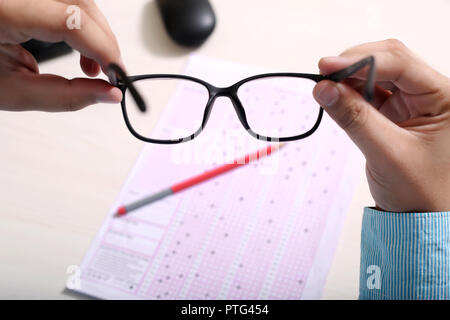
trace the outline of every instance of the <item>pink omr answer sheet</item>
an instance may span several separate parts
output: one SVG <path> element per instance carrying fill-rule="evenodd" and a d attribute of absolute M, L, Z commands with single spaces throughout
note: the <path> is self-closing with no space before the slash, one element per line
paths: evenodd
<path fill-rule="evenodd" d="M 220 98 L 213 107 L 211 118 L 202 134 L 191 142 L 171 146 L 146 144 L 120 193 L 81 264 L 81 282 L 76 291 L 103 299 L 315 299 L 320 298 L 335 251 L 343 222 L 354 192 L 363 163 L 362 157 L 344 133 L 325 115 L 320 128 L 309 138 L 288 144 L 278 152 L 268 157 L 240 168 L 118 218 L 113 216 L 118 207 L 151 194 L 204 171 L 267 145 L 253 138 L 242 128 L 229 100 Z M 185 73 L 199 77 L 218 86 L 230 85 L 244 77 L 266 71 L 232 63 L 193 55 L 189 60 Z M 181 118 L 189 120 L 192 89 L 178 86 L 155 129 L 160 131 Z M 273 106 L 276 113 L 278 104 L 270 94 L 270 89 L 254 94 Z M 298 103 L 297 98 L 286 90 L 285 103 Z M 181 101 L 185 104 L 185 114 L 173 108 Z M 305 93 L 311 95 L 312 87 L 304 87 Z"/>

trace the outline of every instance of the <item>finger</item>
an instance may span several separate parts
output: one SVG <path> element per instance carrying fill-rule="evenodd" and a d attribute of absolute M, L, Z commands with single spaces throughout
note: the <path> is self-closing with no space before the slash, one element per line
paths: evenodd
<path fill-rule="evenodd" d="M 442 86 L 442 80 L 444 76 L 440 74 L 425 63 L 411 52 L 407 47 L 397 40 L 384 40 L 386 41 L 375 42 L 364 44 L 350 49 L 344 52 L 338 57 L 329 57 L 321 59 L 319 63 L 319 67 L 322 73 L 327 74 L 346 67 L 366 56 L 371 55 L 375 57 L 376 73 L 376 81 L 387 81 L 391 82 L 402 91 L 412 94 L 423 94 L 435 92 Z M 361 71 L 355 75 L 356 78 L 365 79 L 365 72 Z"/>
<path fill-rule="evenodd" d="M 393 122 L 397 124 L 419 116 L 418 110 L 414 110 L 410 108 L 410 106 L 407 101 L 407 98 L 403 92 L 398 91 L 391 95 L 390 99 L 380 106 L 379 111 L 382 114 Z"/>
<path fill-rule="evenodd" d="M 18 73 L 18 75 L 10 78 L 12 80 L 3 80 L 0 84 L 0 100 L 2 103 L 2 109 L 6 110 L 17 111 L 36 110 L 53 112 L 70 111 L 75 111 L 96 103 L 119 103 L 122 99 L 122 93 L 118 88 L 111 86 L 108 82 L 98 79 L 92 79 L 78 78 L 70 80 L 54 75 L 43 75 Z M 18 94 L 10 94 L 16 92 Z"/>
<path fill-rule="evenodd" d="M 111 40 L 115 42 L 118 48 L 117 40 L 109 25 L 108 21 L 96 5 L 95 1 L 91 0 L 78 0 L 77 4 L 82 7 L 92 20 L 94 20 L 111 39 Z M 93 60 L 83 56 L 81 56 L 80 63 L 82 69 L 87 76 L 93 77 L 97 76 L 101 70 L 101 68 L 99 64 Z M 74 0 L 56 0 L 69 5 L 74 5 Z"/>
<path fill-rule="evenodd" d="M 94 0 L 78 0 L 77 2 L 85 11 L 89 15 L 91 19 L 98 23 L 105 33 L 109 35 L 113 40 L 117 42 L 116 38 L 110 27 L 109 23 L 103 14 L 97 6 Z M 74 5 L 74 0 L 56 0 L 69 5 Z"/>
<path fill-rule="evenodd" d="M 388 81 L 378 81 L 377 80 L 376 85 L 386 90 L 388 90 L 392 92 L 396 91 L 398 89 L 392 82 Z"/>
<path fill-rule="evenodd" d="M 388 98 L 392 97 L 392 92 L 382 87 L 377 83 L 375 86 L 374 90 L 374 94 L 370 102 L 371 105 L 377 109 L 380 109 L 381 106 L 384 105 Z M 352 78 L 348 78 L 342 82 L 349 86 L 362 95 L 362 93 L 365 87 L 365 81 L 363 80 Z"/>
<path fill-rule="evenodd" d="M 394 145 L 390 142 L 395 141 L 402 141 L 404 134 L 404 130 L 400 128 L 386 118 L 368 103 L 355 91 L 345 84 L 328 81 L 322 81 L 315 86 L 313 94 L 315 98 L 337 124 L 342 127 L 363 153 L 368 159 L 382 163 L 386 161 L 387 156 L 396 154 L 398 143 Z"/>
<path fill-rule="evenodd" d="M 112 31 L 108 22 L 105 17 L 96 5 L 95 1 L 91 0 L 79 0 L 76 3 L 82 7 L 92 20 L 94 20 L 102 29 L 116 44 L 118 46 L 116 37 Z M 101 69 L 99 64 L 93 60 L 88 58 L 81 55 L 80 62 L 81 67 L 85 74 L 91 77 L 95 77 L 100 73 Z M 74 0 L 56 0 L 69 5 L 74 5 Z"/>
<path fill-rule="evenodd" d="M 347 66 L 346 64 L 343 68 L 343 64 L 337 63 L 338 64 L 331 63 L 327 60 L 331 60 L 335 58 L 336 57 L 326 57 L 328 58 L 323 58 L 323 61 L 329 63 L 324 64 L 323 70 L 321 70 L 322 75 L 323 74 L 330 74 L 334 72 L 342 69 L 346 67 Z M 375 82 L 377 86 L 390 91 L 396 91 L 398 88 L 390 81 L 379 81 L 379 80 Z M 366 79 L 366 75 L 363 70 L 359 71 L 356 75 L 352 75 L 349 79 L 357 80 L 361 82 L 363 84 Z M 358 78 L 354 77 L 357 76 Z"/>
<path fill-rule="evenodd" d="M 39 68 L 37 62 L 30 52 L 29 52 L 20 45 L 15 45 L 8 44 L 4 45 L 0 45 L 0 55 L 2 62 L 3 68 L 9 64 L 10 70 L 17 70 L 17 68 L 23 68 L 34 73 L 39 73 Z"/>
<path fill-rule="evenodd" d="M 91 77 L 95 77 L 96 76 L 100 73 L 101 69 L 100 65 L 95 61 L 82 55 L 80 55 L 80 65 L 82 69 L 85 74 Z"/>
<path fill-rule="evenodd" d="M 102 28 L 102 27 L 91 18 L 82 7 L 73 17 L 79 17 L 80 29 L 68 29 L 67 20 L 71 17 L 70 12 L 67 12 L 68 5 L 57 1 L 39 1 L 16 0 L 12 1 L 0 1 L 0 20 L 14 28 L 16 37 L 25 40 L 29 38 L 34 38 L 50 42 L 65 41 L 76 50 L 86 57 L 96 61 L 100 64 L 103 70 L 107 70 L 109 63 L 120 63 L 120 51 L 116 41 L 109 36 Z"/>
<path fill-rule="evenodd" d="M 374 95 L 370 103 L 374 108 L 391 121 L 397 124 L 419 116 L 423 114 L 423 109 L 421 113 L 421 108 L 413 108 L 409 107 L 418 103 L 413 101 L 411 96 L 399 90 L 394 92 L 394 93 L 377 85 L 375 85 Z M 349 78 L 342 82 L 361 94 L 363 91 L 365 84 L 364 80 Z M 414 96 L 414 100 L 421 99 L 420 96 Z M 424 105 L 428 102 L 423 101 L 422 105 Z"/>

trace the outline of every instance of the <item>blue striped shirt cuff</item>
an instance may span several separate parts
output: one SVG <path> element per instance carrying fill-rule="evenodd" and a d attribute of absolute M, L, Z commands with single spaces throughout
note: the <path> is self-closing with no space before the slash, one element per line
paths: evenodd
<path fill-rule="evenodd" d="M 385 212 L 365 207 L 363 219 L 361 241 L 360 282 L 359 299 L 450 299 L 450 212 L 404 213 Z"/>

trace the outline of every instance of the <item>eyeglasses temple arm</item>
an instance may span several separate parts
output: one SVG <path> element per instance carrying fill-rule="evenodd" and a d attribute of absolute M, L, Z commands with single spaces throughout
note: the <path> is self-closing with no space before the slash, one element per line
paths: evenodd
<path fill-rule="evenodd" d="M 331 81 L 339 82 L 351 76 L 362 69 L 368 65 L 369 69 L 364 89 L 363 96 L 366 101 L 371 101 L 373 97 L 374 93 L 375 79 L 375 59 L 372 55 L 368 57 L 363 59 L 355 63 L 344 69 L 335 72 L 331 74 L 323 77 L 324 79 L 333 80 Z"/>
<path fill-rule="evenodd" d="M 118 84 L 117 80 L 117 76 L 119 77 L 118 81 L 122 81 L 125 87 L 128 88 L 139 109 L 141 112 L 145 112 L 147 109 L 145 101 L 143 99 L 133 84 L 133 82 L 129 80 L 129 78 L 126 73 L 121 67 L 116 64 L 110 64 L 108 68 L 110 73 L 112 70 L 112 74 L 110 76 L 110 80 L 113 85 L 117 86 Z"/>

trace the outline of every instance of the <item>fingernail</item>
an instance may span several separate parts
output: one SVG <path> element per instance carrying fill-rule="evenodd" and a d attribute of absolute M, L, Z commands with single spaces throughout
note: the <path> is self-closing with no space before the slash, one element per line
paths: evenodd
<path fill-rule="evenodd" d="M 332 84 L 328 84 L 330 85 L 327 85 L 318 92 L 317 98 L 318 102 L 323 106 L 332 106 L 339 98 L 339 90 Z"/>
<path fill-rule="evenodd" d="M 122 99 L 122 93 L 120 89 L 114 87 L 109 90 L 105 92 L 98 93 L 96 97 L 98 103 L 120 103 Z"/>

